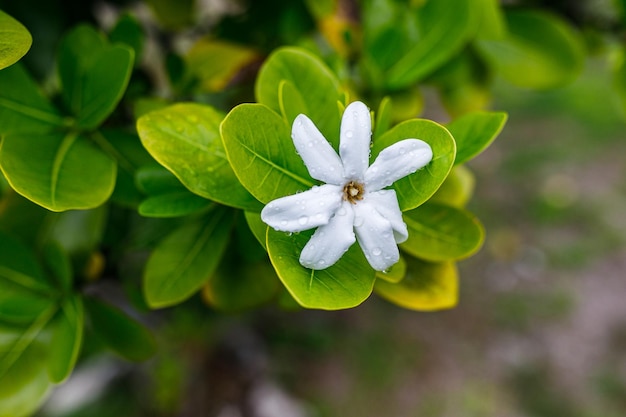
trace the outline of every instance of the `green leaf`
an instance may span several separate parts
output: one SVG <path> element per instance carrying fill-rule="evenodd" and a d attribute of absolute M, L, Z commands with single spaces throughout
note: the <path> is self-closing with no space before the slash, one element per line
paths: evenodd
<path fill-rule="evenodd" d="M 260 213 L 252 212 L 245 212 L 244 214 L 247 223 L 252 233 L 257 240 L 262 246 L 267 251 L 266 243 L 267 239 L 266 238 L 268 225 L 263 222 L 261 218 Z"/>
<path fill-rule="evenodd" d="M 13 133 L 26 132 L 37 133 L 46 132 L 63 125 L 64 121 L 59 113 L 42 94 L 36 84 L 20 63 L 0 71 L 0 121 L 0 134 L 4 135 Z"/>
<path fill-rule="evenodd" d="M 94 145 L 85 137 L 72 132 L 43 134 L 15 134 L 5 136 L 0 145 L 0 167 L 12 187 L 23 196 L 52 211 L 62 211 L 72 209 L 85 209 L 99 206 L 107 200 L 113 191 L 116 174 L 116 162 Z"/>
<path fill-rule="evenodd" d="M 420 205 L 430 198 L 440 186 L 448 175 L 453 165 L 456 150 L 454 140 L 450 133 L 442 126 L 432 121 L 423 119 L 412 119 L 396 125 L 373 143 L 371 160 L 375 160 L 381 150 L 403 139 L 413 138 L 422 140 L 431 146 L 433 153 L 433 159 L 428 165 L 412 174 L 395 182 L 393 186 L 397 194 L 400 207 L 403 211 L 410 210 Z"/>
<path fill-rule="evenodd" d="M 289 292 L 302 307 L 329 310 L 336 310 L 354 307 L 360 304 L 370 296 L 376 276 L 375 272 L 368 264 L 358 244 L 354 244 L 337 263 L 326 269 L 320 270 L 313 270 L 303 267 L 299 262 L 299 257 L 303 247 L 311 236 L 311 231 L 291 235 L 268 228 L 267 235 L 267 246 L 271 261 L 279 277 Z"/>
<path fill-rule="evenodd" d="M 463 208 L 471 197 L 474 189 L 475 182 L 475 178 L 471 171 L 464 165 L 457 165 L 452 170 L 442 185 L 430 199 L 429 202 L 441 203 L 442 204 L 458 208 Z"/>
<path fill-rule="evenodd" d="M 0 232 L 0 281 L 7 281 L 20 287 L 25 291 L 36 293 L 44 295 L 48 295 L 54 290 L 50 287 L 50 283 L 44 278 L 44 274 L 39 264 L 31 250 L 17 239 Z"/>
<path fill-rule="evenodd" d="M 626 116 L 626 48 L 623 48 L 615 66 L 613 70 L 613 81 L 615 88 L 616 93 L 617 93 L 621 103 L 622 109 L 622 113 Z M 626 15 L 626 11 L 624 14 Z"/>
<path fill-rule="evenodd" d="M 420 311 L 432 311 L 454 307 L 457 303 L 458 297 L 458 274 L 455 264 L 451 262 L 431 263 L 412 258 L 407 258 L 407 273 L 404 279 L 396 284 L 381 280 L 377 280 L 375 287 L 375 292 L 384 299 L 404 308 Z"/>
<path fill-rule="evenodd" d="M 109 46 L 97 31 L 89 26 L 83 25 L 76 28 L 65 37 L 61 45 L 59 56 L 59 74 L 61 82 L 64 101 L 76 118 L 76 123 L 79 128 L 86 129 L 93 129 L 102 123 L 115 108 L 125 92 L 133 66 L 134 51 L 129 47 L 121 45 Z"/>
<path fill-rule="evenodd" d="M 427 203 L 413 210 L 404 213 L 404 219 L 408 227 L 409 233 L 409 239 L 400 245 L 402 249 L 412 255 L 428 261 L 437 261 L 456 260 L 468 257 L 479 250 L 484 240 L 484 229 L 476 217 L 464 210 L 435 203 Z"/>
<path fill-rule="evenodd" d="M 503 112 L 495 112 L 477 111 L 465 115 L 452 121 L 446 126 L 455 139 L 457 148 L 455 163 L 457 165 L 464 163 L 477 155 L 487 148 L 499 134 L 503 128 L 508 116 Z"/>
<path fill-rule="evenodd" d="M 162 25 L 167 29 L 176 30 L 188 28 L 194 23 L 195 9 L 195 0 L 147 0 L 146 2 L 150 7 Z"/>
<path fill-rule="evenodd" d="M 302 49 L 290 47 L 284 47 L 273 51 L 260 70 L 255 84 L 255 94 L 258 102 L 265 105 L 278 114 L 281 114 L 280 97 L 280 86 L 283 81 L 289 82 L 299 94 L 306 104 L 306 115 L 311 119 L 326 138 L 337 148 L 339 136 L 340 114 L 337 109 L 337 102 L 342 99 L 337 78 L 319 58 Z M 294 119 L 286 119 L 287 123 L 290 127 Z M 290 113 L 288 117 L 295 117 L 295 115 Z"/>
<path fill-rule="evenodd" d="M 253 196 L 263 203 L 285 195 L 289 195 L 312 187 L 314 183 L 310 177 L 302 160 L 297 154 L 291 138 L 289 128 L 281 117 L 262 104 L 243 104 L 233 108 L 221 124 L 221 130 L 226 152 L 237 177 Z"/>
<path fill-rule="evenodd" d="M 225 209 L 217 209 L 205 216 L 204 221 L 185 224 L 166 237 L 157 247 L 148 260 L 144 273 L 144 293 L 147 303 L 153 308 L 160 308 L 177 304 L 185 300 L 198 291 L 209 279 L 217 267 L 226 247 L 232 224 L 232 212 Z"/>
<path fill-rule="evenodd" d="M 123 43 L 130 47 L 134 50 L 134 55 L 136 58 L 136 64 L 139 62 L 143 49 L 145 35 L 141 26 L 137 20 L 131 14 L 123 14 L 118 20 L 109 34 L 109 39 L 113 44 L 118 42 Z"/>
<path fill-rule="evenodd" d="M 0 417 L 25 417 L 34 413 L 45 399 L 51 385 L 46 370 L 46 346 L 38 340 L 28 346 L 14 362 L 0 376 Z M 5 325 L 0 325 L 0 368 L 4 368 L 3 363 L 4 357 L 21 335 L 21 329 L 12 328 Z"/>
<path fill-rule="evenodd" d="M 407 269 L 407 265 L 405 260 L 403 256 L 401 255 L 398 262 L 391 267 L 385 271 L 376 271 L 376 277 L 383 280 L 393 283 L 400 282 L 405 277 Z"/>
<path fill-rule="evenodd" d="M 486 39 L 490 40 L 497 39 L 501 39 L 505 36 L 507 28 L 504 15 L 499 0 L 473 0 L 478 3 L 475 7 L 478 11 L 480 15 L 480 22 L 477 26 L 477 32 L 476 37 L 479 39 Z"/>
<path fill-rule="evenodd" d="M 85 305 L 93 330 L 101 341 L 114 351 L 123 357 L 131 361 L 142 361 L 151 357 L 156 352 L 156 343 L 152 334 L 147 328 L 124 313 L 117 308 L 111 305 L 91 297 L 85 300 Z"/>
<path fill-rule="evenodd" d="M 381 101 L 378 108 L 374 125 L 374 130 L 372 136 L 372 140 L 375 141 L 382 135 L 391 128 L 392 116 L 392 102 L 390 98 L 386 95 Z"/>
<path fill-rule="evenodd" d="M 583 67 L 585 55 L 583 44 L 579 34 L 563 20 L 553 15 L 544 12 L 529 10 L 512 10 L 506 13 L 508 33 L 502 40 L 482 40 L 476 43 L 483 55 L 508 82 L 520 87 L 542 89 L 558 87 L 573 81 L 578 75 Z"/>
<path fill-rule="evenodd" d="M 59 383 L 65 380 L 69 376 L 75 365 L 82 345 L 84 322 L 84 313 L 82 299 L 75 295 L 65 301 L 57 315 L 57 318 L 51 324 L 53 328 L 48 355 L 48 374 L 52 383 Z"/>
<path fill-rule="evenodd" d="M 164 218 L 185 216 L 205 210 L 215 204 L 211 201 L 185 190 L 181 191 L 168 193 L 149 197 L 141 202 L 138 208 L 138 212 L 143 216 L 150 217 L 157 217 Z"/>
<path fill-rule="evenodd" d="M 56 281 L 56 285 L 58 289 L 64 292 L 70 291 L 72 287 L 73 277 L 72 266 L 68 255 L 60 244 L 56 241 L 52 241 L 45 245 L 43 251 L 43 255 L 46 266 Z M 69 232 L 64 229 L 65 234 Z"/>
<path fill-rule="evenodd" d="M 107 206 L 102 206 L 96 209 L 64 212 L 55 216 L 50 232 L 50 238 L 57 242 L 64 251 L 74 260 L 90 255 L 100 245 L 105 229 L 109 210 Z"/>
<path fill-rule="evenodd" d="M 417 24 L 420 36 L 417 42 L 413 43 L 403 56 L 387 71 L 386 82 L 390 89 L 399 89 L 404 88 L 422 79 L 459 51 L 473 34 L 475 26 L 475 5 L 471 4 L 473 0 L 438 0 L 436 1 L 429 1 L 421 8 L 417 10 Z"/>
<path fill-rule="evenodd" d="M 0 70 L 12 65 L 25 55 L 31 47 L 32 41 L 32 37 L 27 29 L 19 22 L 7 14 L 0 10 Z"/>
<path fill-rule="evenodd" d="M 260 58 L 258 53 L 249 47 L 235 44 L 210 38 L 202 38 L 193 45 L 186 56 L 186 60 L 189 70 L 199 79 L 201 90 L 212 93 L 224 90 L 237 74 L 252 64 Z"/>
<path fill-rule="evenodd" d="M 191 191 L 203 197 L 234 207 L 252 210 L 260 210 L 260 205 L 239 182 L 227 158 L 220 135 L 219 126 L 223 118 L 222 114 L 208 106 L 190 103 L 181 103 L 155 111 L 141 117 L 136 124 L 143 145 L 157 161 L 169 170 Z"/>

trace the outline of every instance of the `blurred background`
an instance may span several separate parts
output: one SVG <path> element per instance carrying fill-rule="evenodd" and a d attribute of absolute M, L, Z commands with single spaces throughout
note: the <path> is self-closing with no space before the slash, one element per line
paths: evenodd
<path fill-rule="evenodd" d="M 598 40 L 604 35 L 625 42 L 618 1 L 503 1 L 505 7 L 535 7 L 556 14 L 585 36 L 588 54 L 581 72 L 567 85 L 541 90 L 519 88 L 496 74 L 490 81 L 491 109 L 507 111 L 510 117 L 500 136 L 485 152 L 468 164 L 476 176 L 475 195 L 467 207 L 481 219 L 488 233 L 485 245 L 477 255 L 460 263 L 460 304 L 449 310 L 427 313 L 403 310 L 375 296 L 357 308 L 341 312 L 285 311 L 270 305 L 251 312 L 224 313 L 208 308 L 199 296 L 175 308 L 147 313 L 141 318 L 155 331 L 159 348 L 154 358 L 134 365 L 112 354 L 102 353 L 85 338 L 83 357 L 70 379 L 52 392 L 37 417 L 173 416 L 266 417 L 334 416 L 507 417 L 623 417 L 626 413 L 626 148 L 625 117 L 610 74 L 615 44 Z M 316 23 L 302 2 L 251 2 L 220 2 L 225 17 L 212 24 L 213 33 L 240 41 L 247 36 L 262 53 L 286 42 L 295 33 L 312 31 Z M 134 2 L 0 1 L 0 8 L 22 21 L 37 40 L 25 61 L 42 78 L 54 44 L 64 29 L 80 21 L 104 22 L 109 14 L 137 6 Z M 421 116 L 444 123 L 450 120 L 450 110 L 433 85 L 423 85 Z M 226 104 L 250 93 L 254 70 L 231 90 L 214 93 L 208 101 Z M 97 289 L 117 296 L 119 289 L 105 285 Z M 275 16 L 282 16 L 281 25 L 273 26 Z M 246 25 L 251 29 L 242 34 L 235 30 Z M 166 43 L 176 38 L 166 34 Z"/>

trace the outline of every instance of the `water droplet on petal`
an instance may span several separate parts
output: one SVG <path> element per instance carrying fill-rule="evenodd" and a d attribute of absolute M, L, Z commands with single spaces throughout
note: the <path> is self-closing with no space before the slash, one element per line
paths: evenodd
<path fill-rule="evenodd" d="M 353 223 L 355 227 L 359 227 L 363 225 L 364 221 L 363 217 L 359 216 L 356 216 L 354 219 L 354 223 Z"/>
<path fill-rule="evenodd" d="M 403 155 L 407 152 L 406 151 L 404 147 L 400 147 L 398 151 L 399 153 L 399 154 Z"/>
<path fill-rule="evenodd" d="M 342 207 L 337 211 L 337 215 L 343 216 L 347 213 L 345 208 L 343 207 Z"/>
<path fill-rule="evenodd" d="M 382 250 L 380 248 L 376 247 L 372 249 L 372 254 L 375 256 L 380 256 L 382 254 Z"/>
<path fill-rule="evenodd" d="M 309 219 L 308 218 L 307 216 L 301 216 L 298 221 L 300 225 L 305 225 L 307 224 Z"/>
<path fill-rule="evenodd" d="M 326 264 L 326 260 L 322 259 L 321 258 L 318 262 L 318 266 L 321 267 L 325 266 Z"/>
<path fill-rule="evenodd" d="M 345 132 L 346 137 L 348 138 L 352 138 L 353 136 L 353 132 L 350 130 L 349 130 Z"/>
<path fill-rule="evenodd" d="M 281 220 L 281 225 L 283 226 L 287 226 L 288 222 L 288 220 L 284 219 Z"/>
<path fill-rule="evenodd" d="M 379 168 L 375 166 L 371 168 L 373 173 L 377 173 L 379 169 Z"/>
<path fill-rule="evenodd" d="M 308 147 L 312 147 L 314 146 L 314 142 L 312 141 L 311 141 L 307 143 Z"/>
<path fill-rule="evenodd" d="M 315 185 L 310 189 L 315 193 L 318 193 L 319 191 L 319 186 Z"/>

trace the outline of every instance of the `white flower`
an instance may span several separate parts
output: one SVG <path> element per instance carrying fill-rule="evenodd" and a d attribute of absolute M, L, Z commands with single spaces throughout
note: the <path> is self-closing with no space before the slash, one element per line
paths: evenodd
<path fill-rule="evenodd" d="M 265 206 L 261 213 L 263 221 L 278 231 L 297 232 L 317 227 L 316 231 L 301 252 L 300 263 L 307 268 L 322 269 L 329 267 L 339 260 L 355 241 L 355 235 L 370 265 L 376 270 L 385 271 L 399 260 L 399 251 L 397 245 L 408 238 L 407 226 L 403 221 L 395 190 L 383 188 L 423 167 L 432 160 L 432 150 L 428 144 L 418 139 L 405 139 L 382 150 L 372 165 L 368 166 L 371 136 L 371 122 L 369 109 L 361 102 L 353 102 L 345 110 L 341 121 L 339 156 L 309 118 L 302 114 L 295 118 L 292 129 L 293 142 L 312 178 L 326 183 L 303 192 L 273 200 Z"/>

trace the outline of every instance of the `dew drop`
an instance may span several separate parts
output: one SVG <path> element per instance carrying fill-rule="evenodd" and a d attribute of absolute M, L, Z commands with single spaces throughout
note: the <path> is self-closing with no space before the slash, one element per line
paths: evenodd
<path fill-rule="evenodd" d="M 343 216 L 346 215 L 346 209 L 342 207 L 337 211 L 337 215 Z"/>
<path fill-rule="evenodd" d="M 312 192 L 317 193 L 319 192 L 319 186 L 315 185 L 311 188 Z"/>
<path fill-rule="evenodd" d="M 309 219 L 308 218 L 307 216 L 301 216 L 298 221 L 300 225 L 305 225 L 307 224 Z"/>
<path fill-rule="evenodd" d="M 371 169 L 373 173 L 377 173 L 379 170 L 379 168 L 375 166 L 371 168 Z"/>
<path fill-rule="evenodd" d="M 193 115 L 189 115 L 187 118 L 187 120 L 191 123 L 197 123 L 198 121 L 198 120 L 197 116 Z"/>
<path fill-rule="evenodd" d="M 311 141 L 307 144 L 309 148 L 310 146 L 310 148 L 314 146 L 314 142 L 312 141 Z"/>
<path fill-rule="evenodd" d="M 322 259 L 321 258 L 318 262 L 318 266 L 322 267 L 322 266 L 326 265 L 326 260 Z"/>
<path fill-rule="evenodd" d="M 349 130 L 345 132 L 346 137 L 348 138 L 352 138 L 353 136 L 353 132 L 350 130 Z"/>
<path fill-rule="evenodd" d="M 382 254 L 382 250 L 380 248 L 376 247 L 372 249 L 372 254 L 375 256 L 380 256 Z"/>
<path fill-rule="evenodd" d="M 284 220 L 281 220 L 281 225 L 283 226 L 287 226 L 288 222 L 286 219 L 282 219 Z"/>
<path fill-rule="evenodd" d="M 399 152 L 399 154 L 403 155 L 407 152 L 406 151 L 404 147 L 401 147 L 398 152 Z"/>
<path fill-rule="evenodd" d="M 363 217 L 359 216 L 356 216 L 354 219 L 354 223 L 353 223 L 355 227 L 359 227 L 363 225 L 364 221 Z"/>

